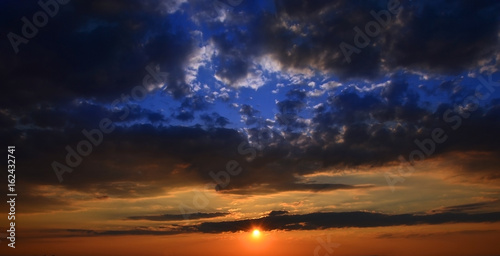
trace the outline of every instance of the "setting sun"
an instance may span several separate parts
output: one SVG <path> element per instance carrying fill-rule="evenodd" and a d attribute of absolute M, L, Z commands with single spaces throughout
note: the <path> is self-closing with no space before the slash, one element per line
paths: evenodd
<path fill-rule="evenodd" d="M 261 235 L 259 230 L 258 229 L 254 229 L 252 233 L 252 236 L 255 238 L 259 238 L 260 236 Z"/>

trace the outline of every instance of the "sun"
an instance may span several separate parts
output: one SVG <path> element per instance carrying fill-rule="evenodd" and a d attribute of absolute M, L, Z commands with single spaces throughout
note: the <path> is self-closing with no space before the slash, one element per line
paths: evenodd
<path fill-rule="evenodd" d="M 261 236 L 261 232 L 257 229 L 254 229 L 252 233 L 253 238 L 259 238 Z"/>

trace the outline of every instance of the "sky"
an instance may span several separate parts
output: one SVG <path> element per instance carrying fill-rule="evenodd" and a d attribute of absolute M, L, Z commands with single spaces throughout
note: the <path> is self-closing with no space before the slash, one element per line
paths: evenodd
<path fill-rule="evenodd" d="M 0 140 L 8 158 L 1 187 L 5 203 L 0 204 L 0 255 L 236 255 L 338 256 L 399 255 L 500 255 L 500 113 L 500 1 L 398 0 L 309 0 L 53 0 L 27 1 L 5 0 L 0 2 Z M 15 198 L 15 221 L 12 217 L 11 198 Z M 9 230 L 15 223 L 15 244 Z"/>

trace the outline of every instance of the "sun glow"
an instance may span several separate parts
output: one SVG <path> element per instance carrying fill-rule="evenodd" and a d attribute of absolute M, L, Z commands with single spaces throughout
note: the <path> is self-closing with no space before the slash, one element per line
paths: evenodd
<path fill-rule="evenodd" d="M 254 229 L 252 233 L 253 238 L 257 238 L 256 239 L 260 237 L 261 235 L 260 231 L 258 229 Z"/>

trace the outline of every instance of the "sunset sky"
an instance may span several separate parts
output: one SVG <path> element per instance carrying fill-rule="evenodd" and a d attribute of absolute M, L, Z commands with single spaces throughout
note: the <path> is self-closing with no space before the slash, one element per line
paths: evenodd
<path fill-rule="evenodd" d="M 293 256 L 500 255 L 500 2 L 496 0 L 377 0 L 274 0 L 50 0 L 32 1 L 0 0 L 0 136 L 5 156 L 9 145 L 16 147 L 16 248 L 8 247 L 9 203 L 0 204 L 0 255 L 122 255 Z M 7 202 L 7 171 L 3 171 L 2 197 Z"/>

